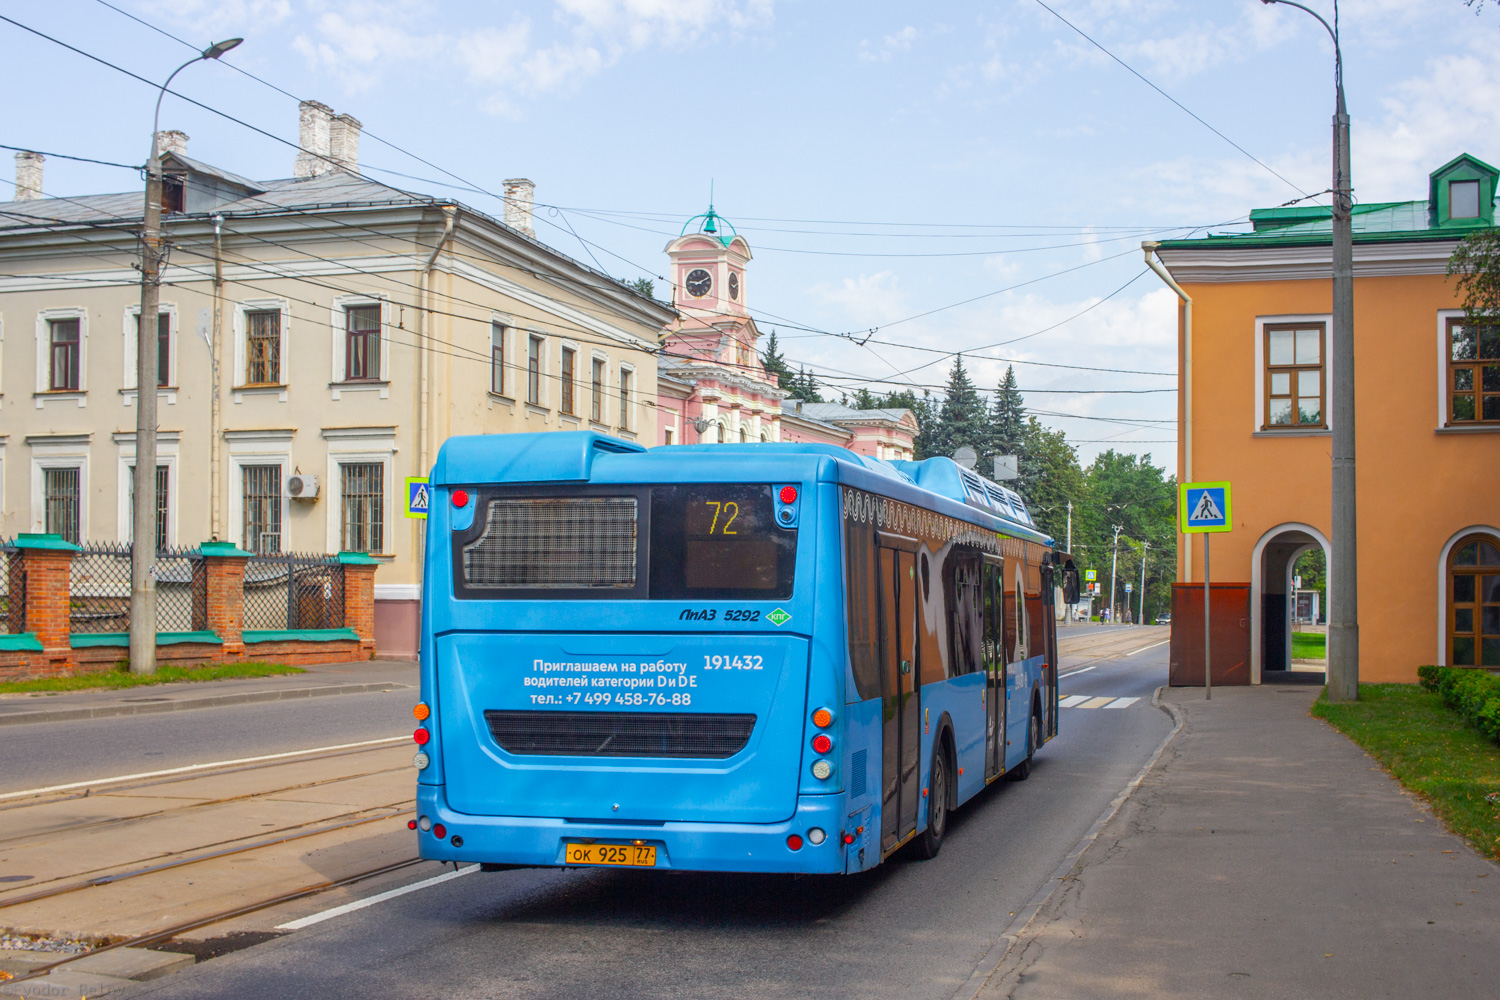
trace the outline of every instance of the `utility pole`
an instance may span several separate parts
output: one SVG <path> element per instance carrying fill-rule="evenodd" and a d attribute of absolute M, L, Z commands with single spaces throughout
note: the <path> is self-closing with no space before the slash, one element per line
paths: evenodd
<path fill-rule="evenodd" d="M 1114 536 L 1111 577 L 1111 591 L 1109 597 L 1110 618 L 1112 623 L 1117 622 L 1118 616 L 1115 611 L 1116 603 L 1116 580 L 1118 545 L 1118 539 L 1123 525 L 1113 525 Z"/>
<path fill-rule="evenodd" d="M 1355 462 L 1356 451 L 1354 374 L 1352 240 L 1352 180 L 1350 164 L 1349 122 L 1343 88 L 1337 0 L 1334 4 L 1334 22 L 1332 26 L 1312 9 L 1291 0 L 1261 0 L 1296 7 L 1314 16 L 1327 29 L 1335 48 L 1336 107 L 1333 126 L 1332 289 L 1332 384 L 1331 388 L 1332 448 L 1332 559 L 1329 567 L 1328 698 L 1335 702 L 1358 700 L 1359 646 L 1357 580 L 1357 518 Z"/>
<path fill-rule="evenodd" d="M 131 560 L 129 667 L 133 674 L 154 674 L 156 669 L 156 594 L 152 571 L 156 549 L 156 515 L 158 499 L 156 486 L 159 290 L 166 254 L 161 228 L 162 179 L 159 158 L 159 123 L 161 103 L 173 78 L 186 67 L 207 59 L 217 59 L 242 42 L 237 38 L 214 44 L 173 71 L 160 88 L 154 114 L 150 155 L 146 165 L 145 199 L 142 231 L 141 298 L 137 342 L 135 466 L 132 486 L 134 503 Z"/>
<path fill-rule="evenodd" d="M 1137 621 L 1137 625 L 1144 625 L 1144 610 L 1146 575 L 1146 569 L 1147 553 L 1149 549 L 1149 542 L 1142 541 L 1142 553 L 1141 576 L 1139 607 L 1139 615 Z"/>

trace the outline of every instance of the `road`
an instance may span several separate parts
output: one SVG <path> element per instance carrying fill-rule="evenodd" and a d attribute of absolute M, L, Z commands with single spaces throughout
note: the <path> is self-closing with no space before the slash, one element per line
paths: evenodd
<path fill-rule="evenodd" d="M 748 997 L 949 998 L 961 990 L 1010 922 L 1166 736 L 1171 722 L 1149 699 L 1166 674 L 1165 630 L 1117 629 L 1073 633 L 1093 650 L 1063 660 L 1062 696 L 1091 696 L 1062 711 L 1061 735 L 1040 752 L 1030 781 L 997 783 L 955 815 L 941 855 L 930 862 L 896 859 L 863 876 L 825 879 L 589 870 L 474 873 L 331 919 L 131 990 L 129 995 L 174 998 L 434 996 L 472 998 L 744 998 Z M 320 896 L 273 919 L 312 913 L 333 904 Z"/>

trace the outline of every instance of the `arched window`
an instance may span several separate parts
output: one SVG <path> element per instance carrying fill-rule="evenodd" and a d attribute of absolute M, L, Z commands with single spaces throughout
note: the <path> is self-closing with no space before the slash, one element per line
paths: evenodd
<path fill-rule="evenodd" d="M 1463 539 L 1453 548 L 1449 563 L 1448 664 L 1454 666 L 1500 666 L 1500 541 L 1490 536 L 1475 535 Z"/>
<path fill-rule="evenodd" d="M 717 426 L 717 443 L 728 443 L 729 437 L 728 426 L 726 422 L 721 420 Z"/>
<path fill-rule="evenodd" d="M 740 443 L 746 443 L 748 439 L 746 428 L 742 425 L 739 432 L 739 437 Z"/>

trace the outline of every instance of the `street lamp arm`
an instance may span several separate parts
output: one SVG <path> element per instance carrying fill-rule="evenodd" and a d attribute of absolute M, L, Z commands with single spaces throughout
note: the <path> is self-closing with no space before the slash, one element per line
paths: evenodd
<path fill-rule="evenodd" d="M 151 159 L 147 165 L 154 164 L 157 154 L 157 136 L 159 129 L 160 108 L 165 95 L 172 81 L 181 71 L 198 62 L 213 59 L 217 59 L 240 44 L 243 38 L 232 38 L 211 45 L 198 55 L 179 66 L 170 74 L 160 88 L 153 119 Z"/>
<path fill-rule="evenodd" d="M 1314 10 L 1293 0 L 1262 0 L 1263 4 L 1270 5 L 1278 3 L 1303 10 L 1317 19 L 1326 28 L 1337 49 L 1338 39 L 1336 32 L 1323 17 Z"/>
<path fill-rule="evenodd" d="M 1341 114 L 1343 106 L 1342 81 L 1342 60 L 1341 49 L 1337 27 L 1337 5 L 1335 1 L 1335 25 L 1330 25 L 1328 21 L 1311 8 L 1293 0 L 1260 0 L 1264 5 L 1282 4 L 1303 10 L 1318 20 L 1328 33 L 1333 43 L 1335 49 L 1336 81 L 1338 92 L 1338 98 Z"/>

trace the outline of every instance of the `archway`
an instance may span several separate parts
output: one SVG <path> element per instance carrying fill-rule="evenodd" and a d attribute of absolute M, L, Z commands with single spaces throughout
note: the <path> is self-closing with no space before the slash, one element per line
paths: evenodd
<path fill-rule="evenodd" d="M 1264 533 L 1254 548 L 1252 560 L 1251 631 L 1251 683 L 1258 683 L 1287 677 L 1292 668 L 1291 635 L 1295 596 L 1292 587 L 1292 568 L 1300 555 L 1316 545 L 1323 550 L 1326 562 L 1331 562 L 1331 548 L 1326 537 L 1314 527 L 1303 523 L 1289 522 L 1275 527 Z"/>
<path fill-rule="evenodd" d="M 1500 530 L 1487 525 L 1471 525 L 1450 537 L 1441 550 L 1438 569 L 1438 663 L 1451 666 L 1500 666 Z"/>

